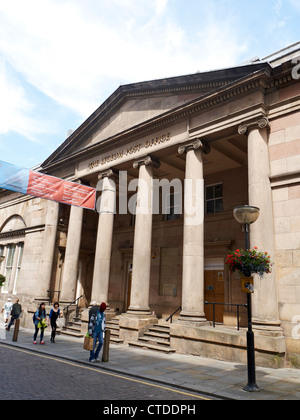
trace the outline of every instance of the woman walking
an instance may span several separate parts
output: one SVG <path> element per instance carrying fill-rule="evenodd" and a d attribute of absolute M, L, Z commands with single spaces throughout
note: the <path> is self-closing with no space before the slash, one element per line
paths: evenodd
<path fill-rule="evenodd" d="M 44 335 L 44 331 L 47 326 L 46 322 L 47 316 L 45 307 L 45 303 L 41 303 L 38 310 L 36 312 L 34 316 L 35 331 L 34 335 L 33 344 L 37 344 L 36 340 L 38 335 L 39 329 L 41 329 L 40 338 L 40 344 L 45 344 L 44 340 L 43 339 Z"/>
<path fill-rule="evenodd" d="M 51 328 L 52 329 L 50 342 L 53 343 L 55 343 L 55 339 L 57 326 L 57 320 L 60 316 L 61 313 L 59 307 L 59 303 L 57 302 L 55 302 L 52 309 L 51 310 L 49 316 Z"/>

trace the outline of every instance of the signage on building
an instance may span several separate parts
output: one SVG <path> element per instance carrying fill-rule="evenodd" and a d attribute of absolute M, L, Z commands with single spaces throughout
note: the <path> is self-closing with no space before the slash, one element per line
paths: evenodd
<path fill-rule="evenodd" d="M 66 204 L 89 209 L 94 210 L 96 201 L 96 189 L 76 183 L 64 180 L 20 167 L 1 161 L 0 162 L 0 188 L 6 189 L 12 191 L 30 195 Z"/>

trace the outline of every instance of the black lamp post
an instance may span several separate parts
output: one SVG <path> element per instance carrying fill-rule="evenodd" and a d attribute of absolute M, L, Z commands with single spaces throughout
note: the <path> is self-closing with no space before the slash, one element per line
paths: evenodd
<path fill-rule="evenodd" d="M 242 389 L 248 392 L 256 392 L 260 391 L 260 390 L 256 383 L 255 351 L 254 339 L 254 335 L 252 327 L 252 290 L 247 293 L 248 320 L 247 343 L 248 376 L 248 382 L 247 386 Z M 244 205 L 246 206 L 241 206 L 234 209 L 234 216 L 238 223 L 242 224 L 244 226 L 245 234 L 245 248 L 246 250 L 250 249 L 250 239 L 249 235 L 250 231 L 250 225 L 257 221 L 260 213 L 260 209 L 256 207 L 250 206 Z"/>

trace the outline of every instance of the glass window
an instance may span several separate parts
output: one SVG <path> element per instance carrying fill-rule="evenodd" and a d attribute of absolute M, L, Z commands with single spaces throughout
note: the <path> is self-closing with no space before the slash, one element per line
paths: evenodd
<path fill-rule="evenodd" d="M 19 277 L 19 275 L 21 268 L 23 254 L 24 244 L 22 243 L 21 242 L 18 246 L 18 257 L 16 270 L 14 284 L 14 288 L 13 293 L 16 294 L 17 292 L 17 288 Z"/>
<path fill-rule="evenodd" d="M 223 184 L 215 184 L 217 185 L 207 186 L 206 189 L 206 214 L 215 214 L 223 212 Z"/>
<path fill-rule="evenodd" d="M 3 287 L 2 288 L 2 292 L 7 293 L 8 293 L 9 287 L 9 285 L 12 279 L 13 266 L 15 254 L 16 246 L 15 244 L 10 244 L 9 246 L 8 244 L 8 249 L 6 261 L 5 271 L 4 275 L 6 278 L 6 280 Z"/>

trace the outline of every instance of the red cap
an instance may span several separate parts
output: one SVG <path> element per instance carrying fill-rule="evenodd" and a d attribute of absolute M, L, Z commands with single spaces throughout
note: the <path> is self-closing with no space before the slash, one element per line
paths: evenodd
<path fill-rule="evenodd" d="M 101 303 L 100 307 L 100 311 L 104 312 L 105 311 L 107 307 L 106 303 L 102 302 L 104 303 Z"/>

